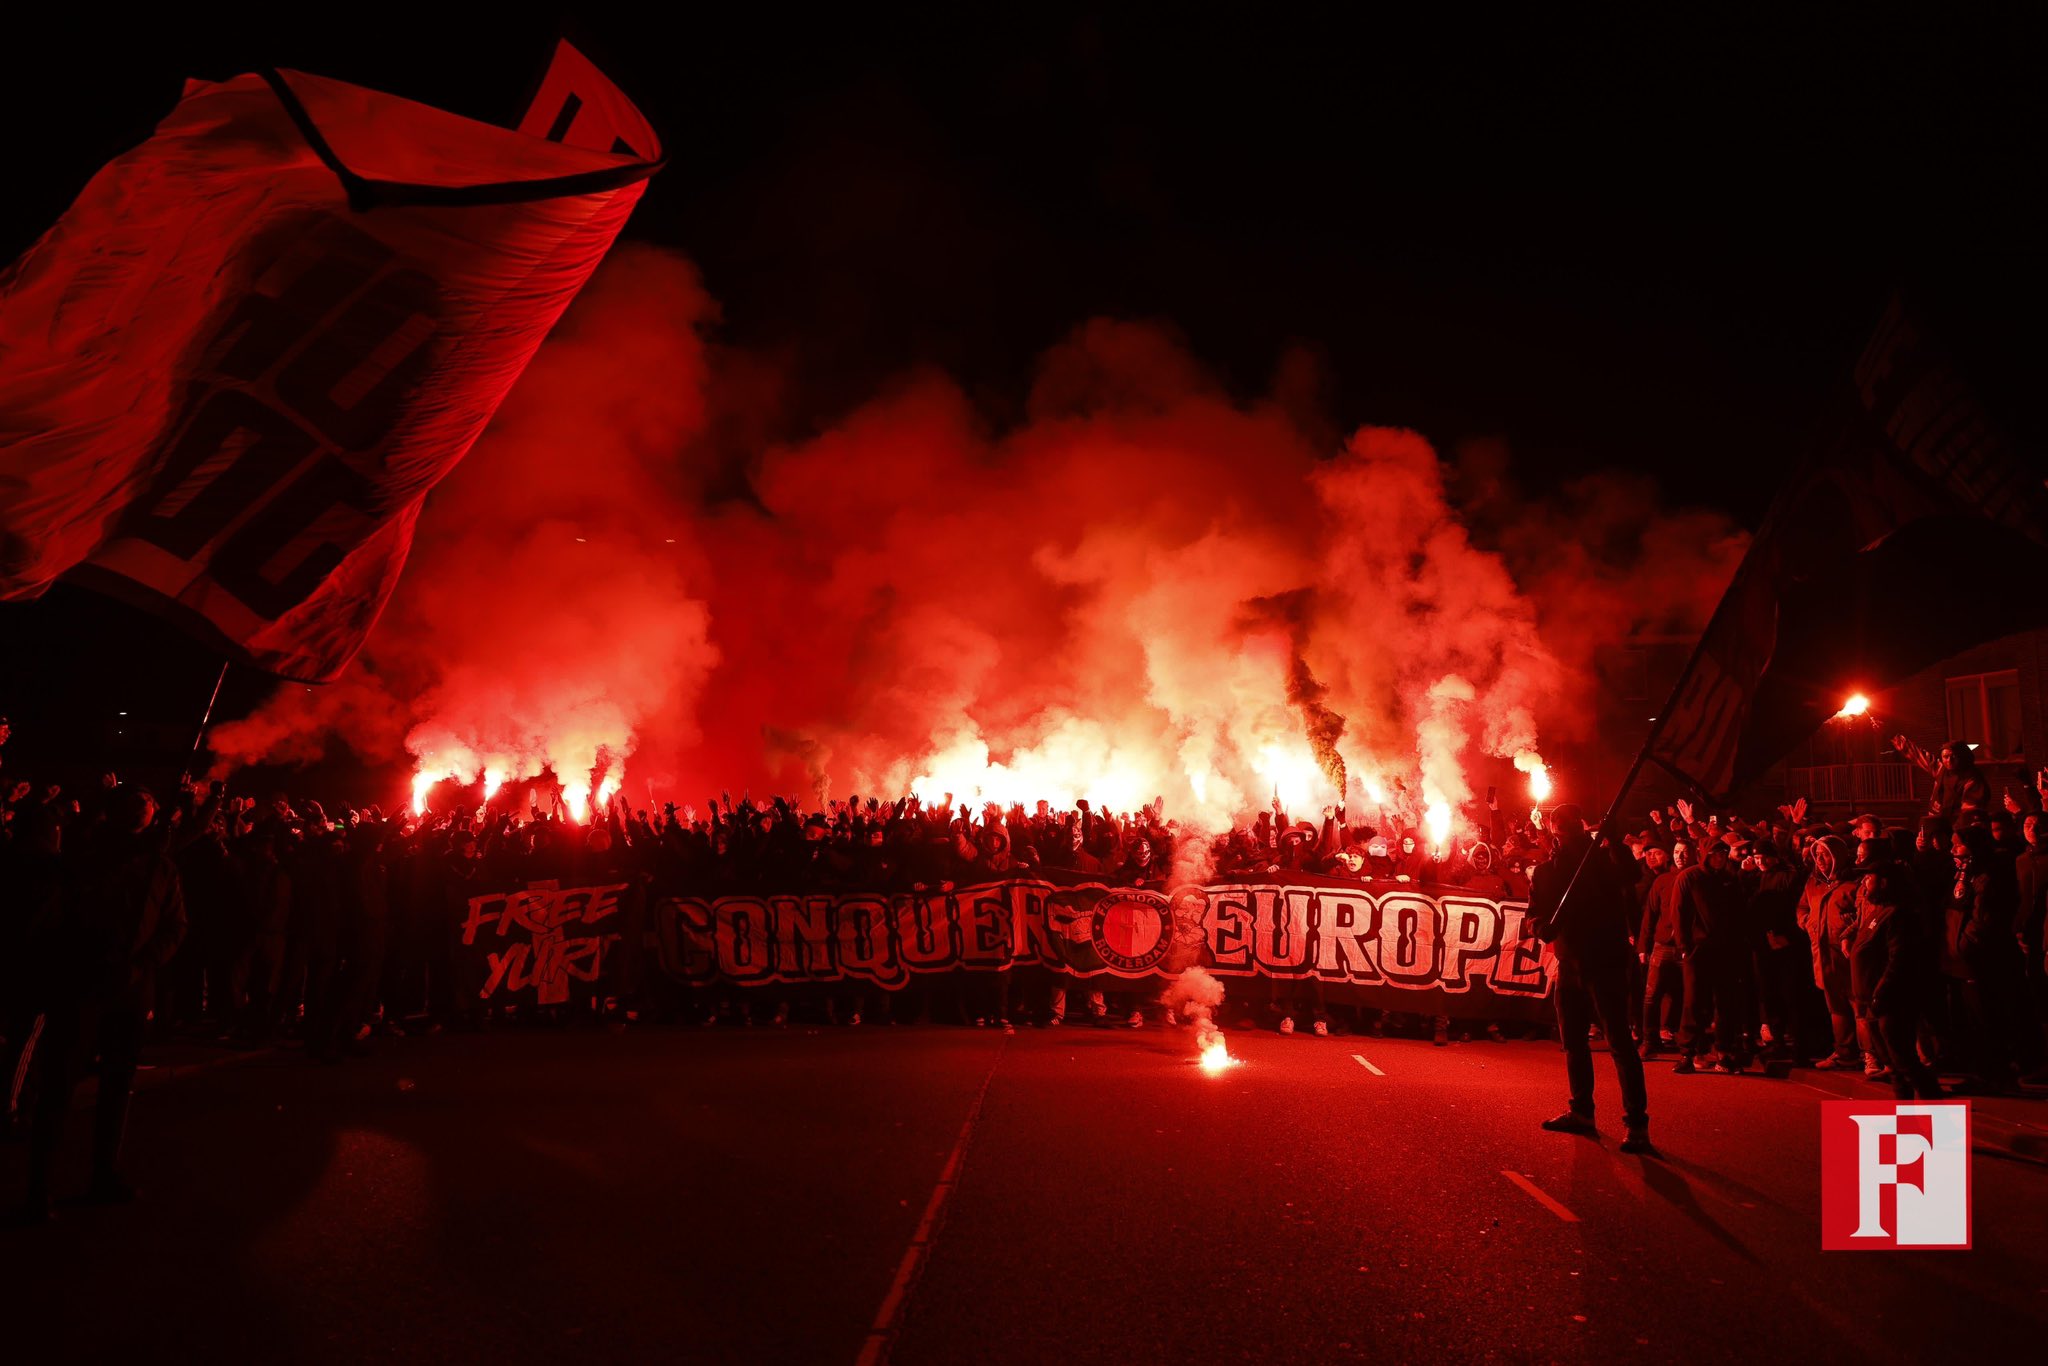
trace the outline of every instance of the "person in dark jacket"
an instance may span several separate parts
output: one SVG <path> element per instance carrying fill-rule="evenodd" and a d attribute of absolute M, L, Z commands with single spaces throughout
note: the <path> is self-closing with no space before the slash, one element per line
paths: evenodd
<path fill-rule="evenodd" d="M 1935 756 L 1902 735 L 1892 737 L 1893 747 L 1934 780 L 1926 816 L 1937 817 L 1952 828 L 1982 821 L 1989 810 L 1988 787 L 1976 765 L 1975 753 L 1967 743 L 1956 739 L 1946 742 Z"/>
<path fill-rule="evenodd" d="M 1686 1008 L 1679 1041 L 1680 1059 L 1674 1070 L 1681 1074 L 1694 1072 L 1701 1044 L 1711 1027 L 1715 1034 L 1717 1054 L 1712 1070 L 1737 1074 L 1748 1066 L 1749 956 L 1743 916 L 1742 890 L 1723 843 L 1708 844 L 1699 863 L 1682 875 L 1673 896 L 1676 908 L 1677 943 L 1685 980 Z"/>
<path fill-rule="evenodd" d="M 2028 813 L 2021 824 L 2026 847 L 2014 862 L 2018 901 L 2015 930 L 2021 948 L 2024 990 L 2022 1030 L 2031 1032 L 2028 1037 L 2037 1047 L 2048 1043 L 2043 1032 L 2048 1023 L 2048 948 L 2044 948 L 2044 930 L 2048 930 L 2048 816 L 2038 811 Z M 2033 1082 L 2048 1081 L 2048 1070 L 2036 1072 L 2023 1079 Z"/>
<path fill-rule="evenodd" d="M 44 811 L 31 820 L 27 832 L 16 832 L 11 843 L 0 843 L 0 1091 L 1 1125 L 10 1138 L 25 1130 L 31 1106 L 24 1098 L 46 1020 L 33 957 L 35 947 L 48 942 L 51 930 L 64 912 L 65 867 L 61 852 L 63 825 L 53 812 Z"/>
<path fill-rule="evenodd" d="M 1862 1051 L 1866 1078 L 1875 1081 L 1890 1081 L 1891 1060 L 1890 1052 L 1876 1019 L 1873 1002 L 1876 978 L 1871 971 L 1871 959 L 1859 961 L 1853 949 L 1865 911 L 1861 901 L 1868 878 L 1875 873 L 1892 873 L 1889 842 L 1877 837 L 1866 837 L 1856 844 L 1852 874 L 1857 886 L 1856 921 L 1851 923 L 1843 938 L 1844 955 L 1848 964 L 1858 1043 Z"/>
<path fill-rule="evenodd" d="M 1851 943 L 1852 968 L 1859 982 L 1868 982 L 1870 1007 L 1880 1045 L 1890 1059 L 1890 1080 L 1899 1101 L 1937 1099 L 1943 1095 L 1937 1076 L 1918 1053 L 1917 1038 L 1923 1007 L 1934 987 L 1932 936 L 1925 916 L 1915 904 L 1909 880 L 1898 866 L 1887 864 L 1865 874 L 1858 882 L 1856 927 Z"/>
<path fill-rule="evenodd" d="M 1853 924 L 1855 885 L 1849 878 L 1853 860 L 1845 840 L 1831 834 L 1820 837 L 1812 846 L 1812 868 L 1799 902 L 1798 921 L 1811 946 L 1814 984 L 1824 994 L 1832 1027 L 1832 1051 L 1815 1062 L 1817 1070 L 1844 1069 L 1862 1063 L 1856 1040 L 1853 1002 L 1843 941 L 1846 931 Z"/>
<path fill-rule="evenodd" d="M 1606 851 L 1595 846 L 1579 808 L 1566 803 L 1551 812 L 1549 825 L 1559 842 L 1554 857 L 1537 869 L 1532 883 L 1528 919 L 1532 932 L 1553 946 L 1557 969 L 1555 996 L 1560 1033 L 1566 1055 L 1570 1102 L 1568 1112 L 1542 1123 L 1547 1130 L 1592 1136 L 1598 1133 L 1594 1121 L 1593 1066 L 1587 1032 L 1596 1014 L 1606 1033 L 1622 1094 L 1626 1135 L 1621 1149 L 1634 1153 L 1653 1153 L 1648 1132 L 1647 1096 L 1642 1063 L 1632 1035 L 1629 984 L 1632 959 L 1630 933 L 1633 905 L 1626 874 Z"/>
<path fill-rule="evenodd" d="M 1753 947 L 1755 979 L 1759 986 L 1762 1023 L 1770 1036 L 1769 1053 L 1793 1061 L 1809 1057 L 1803 1026 L 1812 992 L 1806 983 L 1810 953 L 1798 925 L 1798 906 L 1803 883 L 1799 872 L 1787 862 L 1780 847 L 1769 841 L 1759 841 L 1753 849 L 1753 867 L 1745 886 L 1750 921 L 1759 935 Z"/>
<path fill-rule="evenodd" d="M 144 1022 L 150 1013 L 157 973 L 171 961 L 186 933 L 186 916 L 177 872 L 154 825 L 158 807 L 147 789 L 125 784 L 110 794 L 107 822 L 89 839 L 70 869 L 64 906 L 46 941 L 31 950 L 46 997 L 45 1073 L 33 1120 L 23 1218 L 47 1220 L 52 1210 L 50 1180 L 63 1126 L 77 1082 L 95 1051 L 99 1059 L 89 1201 L 122 1204 L 134 1196 L 118 1173 L 118 1161 Z"/>
<path fill-rule="evenodd" d="M 1691 844 L 1686 838 L 1675 840 L 1668 856 L 1660 845 L 1647 848 L 1642 862 L 1654 870 L 1642 894 L 1643 914 L 1637 940 L 1638 957 L 1644 968 L 1641 1047 L 1645 1058 L 1655 1057 L 1663 1045 L 1675 1042 L 1676 1026 L 1684 1020 L 1684 975 L 1677 944 L 1677 912 L 1673 897 L 1680 875 L 1691 866 Z M 1666 1006 L 1660 1018 L 1660 1004 Z"/>
<path fill-rule="evenodd" d="M 1982 1089 L 1992 1093 L 2010 1092 L 2016 1083 L 2013 1049 L 2018 1023 L 2017 1004 L 2020 976 L 2019 949 L 2014 927 L 2019 896 L 2012 868 L 1995 854 L 1988 830 L 1981 823 L 1957 829 L 1952 837 L 1952 855 L 1956 872 L 1945 916 L 1942 964 L 1952 983 L 1952 1000 L 1961 1007 L 1960 1018 L 1969 1025 L 1969 1052 Z"/>

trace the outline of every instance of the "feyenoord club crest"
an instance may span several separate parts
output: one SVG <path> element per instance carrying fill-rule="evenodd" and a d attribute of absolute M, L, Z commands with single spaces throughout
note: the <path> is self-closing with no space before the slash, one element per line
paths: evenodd
<path fill-rule="evenodd" d="M 1151 971 L 1167 953 L 1171 943 L 1168 900 L 1155 893 L 1133 889 L 1119 889 L 1106 894 L 1094 909 L 1091 927 L 1091 942 L 1104 963 L 1119 972 L 1140 973 Z"/>
<path fill-rule="evenodd" d="M 1824 1250 L 1895 1250 L 1911 1248 L 1969 1248 L 1971 1241 L 1968 1102 L 1827 1102 L 1822 1105 L 1822 1243 Z"/>

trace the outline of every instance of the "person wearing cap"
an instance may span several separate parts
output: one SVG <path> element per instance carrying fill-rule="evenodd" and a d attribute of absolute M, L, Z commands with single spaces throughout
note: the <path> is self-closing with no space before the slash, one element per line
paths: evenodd
<path fill-rule="evenodd" d="M 1579 807 L 1564 803 L 1550 814 L 1549 825 L 1559 841 L 1555 856 L 1535 871 L 1527 916 L 1531 932 L 1553 946 L 1558 971 L 1554 991 L 1560 1033 L 1566 1057 L 1570 1102 L 1567 1112 L 1541 1123 L 1549 1131 L 1596 1137 L 1593 1064 L 1587 1031 L 1597 1016 L 1605 1032 L 1621 1089 L 1625 1132 L 1623 1152 L 1654 1154 L 1648 1131 L 1647 1095 L 1642 1063 L 1633 1038 L 1629 988 L 1633 955 L 1630 943 L 1632 900 L 1625 876 L 1609 852 L 1596 846 Z"/>

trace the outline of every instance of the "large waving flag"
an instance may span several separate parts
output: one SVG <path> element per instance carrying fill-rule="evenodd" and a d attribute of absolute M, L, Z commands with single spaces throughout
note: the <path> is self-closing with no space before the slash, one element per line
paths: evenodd
<path fill-rule="evenodd" d="M 1836 711 L 1851 690 L 1877 691 L 1972 645 L 2048 621 L 2048 595 L 2034 589 L 2048 572 L 2048 497 L 2037 462 L 2012 441 L 1965 375 L 1952 350 L 1896 299 L 1856 368 L 1858 406 L 1838 447 L 1796 474 L 1777 498 L 1650 737 L 1645 756 L 1711 797 L 1726 799 L 1749 784 Z"/>
<path fill-rule="evenodd" d="M 496 128 L 396 97 L 297 72 L 267 71 L 216 83 L 194 82 L 148 141 L 102 168 L 54 227 L 0 278 L 0 598 L 34 597 L 64 575 L 164 612 L 244 661 L 297 680 L 330 680 L 359 648 L 399 576 L 424 495 L 460 460 L 622 227 L 662 154 L 648 122 L 587 59 L 563 43 L 520 130 Z"/>

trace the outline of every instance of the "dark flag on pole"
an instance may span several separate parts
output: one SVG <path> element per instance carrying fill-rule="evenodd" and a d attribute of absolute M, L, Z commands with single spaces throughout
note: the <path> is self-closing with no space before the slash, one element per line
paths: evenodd
<path fill-rule="evenodd" d="M 1885 688 L 1964 648 L 2048 621 L 2048 595 L 2030 588 L 2048 569 L 2048 499 L 2040 473 L 1993 420 L 1950 351 L 1896 299 L 1856 368 L 1857 407 L 1837 448 L 1803 467 L 1777 498 L 1651 734 L 1644 756 L 1713 799 L 1725 800 L 1754 780 L 1840 708 L 1848 691 Z"/>
<path fill-rule="evenodd" d="M 589 61 L 563 43 L 520 130 L 493 127 L 393 96 L 298 72 L 265 71 L 215 83 L 195 81 L 147 141 L 102 168 L 54 227 L 0 278 L 0 600 L 36 596 L 61 576 L 128 598 L 179 623 L 236 660 L 307 682 L 332 679 L 360 647 L 396 582 L 426 493 L 461 459 L 623 226 L 662 153 L 647 121 Z"/>

